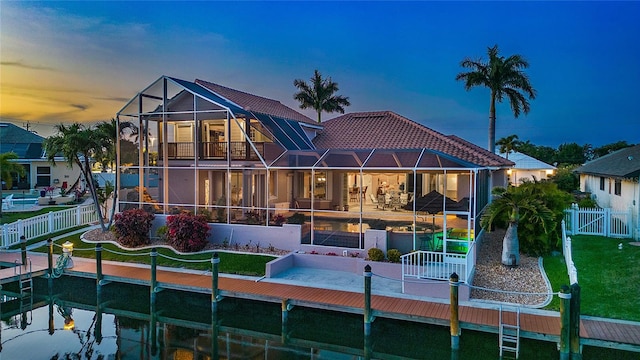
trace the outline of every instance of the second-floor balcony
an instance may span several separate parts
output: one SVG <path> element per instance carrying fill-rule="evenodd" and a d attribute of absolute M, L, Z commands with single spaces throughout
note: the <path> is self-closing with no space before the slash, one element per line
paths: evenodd
<path fill-rule="evenodd" d="M 229 147 L 227 142 L 206 142 L 198 143 L 198 160 L 226 160 L 229 155 L 231 160 L 259 160 L 258 154 L 254 150 L 249 143 L 242 141 L 231 142 Z M 169 142 L 167 145 L 167 156 L 169 160 L 186 160 L 195 158 L 195 143 L 191 142 Z M 254 142 L 253 144 L 261 155 L 264 155 L 264 142 Z M 163 144 L 159 145 L 159 159 L 163 158 Z"/>

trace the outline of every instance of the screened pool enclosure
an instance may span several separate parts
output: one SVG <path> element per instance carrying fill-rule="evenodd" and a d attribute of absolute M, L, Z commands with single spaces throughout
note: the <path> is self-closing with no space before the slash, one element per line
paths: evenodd
<path fill-rule="evenodd" d="M 369 228 L 387 229 L 387 248 L 396 248 L 405 253 L 418 250 L 464 253 L 479 230 L 476 216 L 488 201 L 488 168 L 466 162 L 444 153 L 428 149 L 316 149 L 312 140 L 322 129 L 321 125 L 273 100 L 255 97 L 264 102 L 249 106 L 232 97 L 249 95 L 202 81 L 190 82 L 164 76 L 134 96 L 117 115 L 120 132 L 118 147 L 118 210 L 141 207 L 158 214 L 170 214 L 185 211 L 206 215 L 214 223 L 269 227 L 297 219 L 302 223 L 301 244 L 332 246 L 364 250 L 364 234 Z"/>

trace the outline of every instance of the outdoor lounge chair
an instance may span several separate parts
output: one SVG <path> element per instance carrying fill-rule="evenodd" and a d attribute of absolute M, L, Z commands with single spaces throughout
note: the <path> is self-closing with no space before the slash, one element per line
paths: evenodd
<path fill-rule="evenodd" d="M 13 194 L 11 194 L 6 197 L 6 198 L 2 200 L 2 208 L 3 210 L 7 210 L 13 207 L 14 207 L 13 196 Z"/>

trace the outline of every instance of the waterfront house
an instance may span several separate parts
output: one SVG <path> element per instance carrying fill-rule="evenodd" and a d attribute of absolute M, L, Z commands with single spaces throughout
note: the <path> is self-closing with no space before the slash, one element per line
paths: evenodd
<path fill-rule="evenodd" d="M 640 202 L 640 145 L 634 145 L 595 159 L 574 170 L 580 176 L 580 191 L 588 192 L 600 207 L 622 210 L 629 210 L 631 214 L 633 234 L 635 239 L 640 238 L 640 218 L 639 214 Z"/>
<path fill-rule="evenodd" d="M 12 174 L 12 184 L 11 189 L 7 189 L 5 184 L 3 189 L 17 194 L 23 191 L 38 193 L 43 189 L 49 187 L 53 187 L 66 189 L 72 186 L 79 180 L 81 173 L 77 165 L 69 166 L 63 157 L 56 157 L 56 164 L 54 165 L 49 162 L 44 151 L 43 146 L 44 138 L 34 133 L 13 124 L 2 122 L 0 125 L 0 153 L 14 152 L 19 158 L 11 161 L 13 161 L 24 166 L 25 171 L 24 175 Z"/>
<path fill-rule="evenodd" d="M 478 214 L 489 201 L 491 173 L 509 168 L 514 163 L 455 136 L 447 136 L 390 111 L 345 114 L 320 124 L 277 101 L 201 80 L 189 81 L 162 76 L 131 99 L 116 115 L 121 131 L 118 144 L 119 210 L 141 207 L 164 215 L 186 210 L 209 215 L 215 229 L 213 241 L 240 241 L 240 233 L 247 239 L 284 248 L 282 233 L 270 241 L 268 228 L 280 229 L 278 216 L 288 217 L 297 212 L 305 216 L 305 222 L 288 247 L 298 249 L 311 246 L 324 246 L 344 251 L 365 251 L 371 247 L 400 249 L 404 254 L 416 249 L 435 250 L 445 253 L 453 251 L 451 228 L 457 229 L 456 241 L 470 243 L 479 231 Z M 379 219 L 385 222 L 386 235 L 367 236 L 368 228 Z M 443 243 L 436 249 L 426 243 L 435 239 Z M 431 195 L 440 194 L 434 204 Z"/>
<path fill-rule="evenodd" d="M 526 154 L 515 151 L 508 154 L 500 153 L 499 155 L 513 162 L 514 166 L 506 170 L 506 177 L 498 178 L 498 179 L 494 177 L 494 186 L 506 186 L 510 184 L 514 186 L 519 186 L 524 181 L 536 181 L 545 180 L 554 175 L 557 169 L 555 166 L 548 164 Z"/>

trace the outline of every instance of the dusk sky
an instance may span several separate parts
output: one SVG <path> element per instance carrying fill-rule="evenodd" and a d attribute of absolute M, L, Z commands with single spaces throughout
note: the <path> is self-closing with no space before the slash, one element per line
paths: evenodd
<path fill-rule="evenodd" d="M 297 78 L 308 80 L 316 69 L 339 84 L 339 94 L 350 97 L 351 105 L 346 112 L 390 110 L 448 135 L 454 134 L 486 148 L 490 90 L 478 87 L 468 92 L 455 78 L 465 57 L 486 59 L 487 47 L 498 44 L 502 55 L 521 54 L 529 61 L 528 75 L 538 95 L 532 102 L 530 115 L 514 119 L 507 101 L 498 106 L 496 139 L 514 134 L 537 145 L 557 146 L 568 141 L 599 146 L 621 140 L 640 143 L 640 117 L 638 113 L 640 69 L 640 2 L 126 2 L 0 2 L 0 117 L 22 127 L 26 122 L 43 137 L 52 134 L 52 124 L 78 122 L 90 123 L 112 119 L 131 97 L 164 74 L 192 81 L 197 78 L 277 100 L 299 111 L 293 80 Z M 313 112 L 299 110 L 314 119 Z M 325 120 L 339 114 L 323 114 Z"/>

